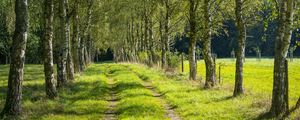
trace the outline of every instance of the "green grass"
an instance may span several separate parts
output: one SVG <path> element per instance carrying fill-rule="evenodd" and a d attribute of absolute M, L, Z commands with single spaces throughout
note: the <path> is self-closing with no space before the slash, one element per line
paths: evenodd
<path fill-rule="evenodd" d="M 234 82 L 234 69 L 235 71 L 234 61 L 229 59 L 223 59 L 216 62 L 222 62 L 226 64 L 223 68 L 222 76 L 223 84 L 212 90 L 207 90 L 203 89 L 204 79 L 203 79 L 199 85 L 199 81 L 187 81 L 187 73 L 185 73 L 173 76 L 165 76 L 162 71 L 155 69 L 150 69 L 141 65 L 130 65 L 131 68 L 141 76 L 154 84 L 160 92 L 165 93 L 165 97 L 168 101 L 183 118 L 188 120 L 203 119 L 256 119 L 261 115 L 267 112 L 270 108 L 272 89 L 272 82 L 273 60 L 269 59 L 263 59 L 260 63 L 254 59 L 246 59 L 244 78 L 245 76 L 244 84 L 247 95 L 236 98 L 232 98 Z M 300 75 L 299 71 L 300 67 L 300 60 L 298 59 L 291 63 L 289 68 L 290 90 L 290 107 L 293 107 L 300 96 Z M 205 77 L 204 61 L 198 61 L 198 71 L 200 78 L 206 78 Z M 292 112 L 291 119 L 300 119 L 300 110 Z M 186 60 L 185 65 L 185 71 L 188 71 L 188 63 Z"/>
<path fill-rule="evenodd" d="M 45 98 L 43 69 L 42 65 L 25 65 L 25 71 L 23 95 L 23 112 L 22 119 L 39 120 L 67 120 L 72 119 L 76 120 L 99 119 L 103 119 L 105 111 L 108 109 L 109 103 L 107 100 L 110 96 L 109 92 L 110 88 L 109 81 L 113 80 L 115 84 L 114 90 L 117 92 L 117 97 L 121 100 L 117 101 L 116 111 L 119 119 L 124 120 L 161 120 L 166 119 L 166 113 L 161 102 L 157 97 L 153 97 L 152 92 L 141 84 L 148 81 L 156 88 L 158 92 L 162 93 L 165 100 L 176 112 L 179 116 L 185 120 L 217 119 L 225 119 L 223 120 L 234 119 L 240 120 L 249 119 L 256 119 L 262 114 L 266 113 L 270 107 L 272 91 L 273 60 L 269 59 L 263 59 L 259 62 L 254 59 L 247 59 L 245 64 L 244 83 L 246 95 L 235 98 L 231 97 L 233 92 L 235 63 L 230 59 L 221 59 L 216 62 L 227 64 L 222 69 L 222 79 L 223 83 L 215 88 L 210 90 L 203 89 L 205 75 L 204 62 L 199 60 L 198 65 L 198 70 L 200 81 L 188 81 L 188 72 L 177 74 L 166 74 L 161 70 L 138 64 L 131 64 L 125 63 L 121 64 L 107 63 L 90 65 L 81 76 L 77 75 L 75 82 L 63 89 L 59 90 L 59 97 L 55 100 L 48 100 Z M 290 94 L 290 107 L 293 107 L 300 95 L 300 73 L 298 72 L 300 68 L 300 59 L 298 59 L 289 64 Z M 9 65 L 0 65 L 0 108 L 3 108 L 7 89 L 7 80 Z M 291 119 L 300 119 L 300 109 L 291 113 Z M 188 71 L 188 63 L 186 60 L 185 65 L 185 71 Z"/>
<path fill-rule="evenodd" d="M 105 98 L 108 96 L 107 91 L 108 91 L 107 84 L 105 80 L 107 79 L 105 75 L 100 73 L 102 70 L 106 69 L 99 64 L 95 64 L 88 67 L 88 69 L 83 73 L 81 77 L 77 77 L 75 82 L 71 84 L 67 87 L 63 89 L 59 90 L 59 98 L 55 100 L 47 100 L 45 97 L 44 86 L 43 65 L 25 65 L 25 72 L 23 92 L 23 112 L 22 119 L 45 120 L 63 120 L 72 119 L 76 120 L 95 119 L 100 119 L 104 116 L 102 113 L 106 110 L 107 104 Z M 6 66 L 0 65 L 0 85 L 1 91 L 0 108 L 3 108 L 5 102 L 5 98 L 7 87 L 7 78 L 9 66 L 5 65 Z"/>
<path fill-rule="evenodd" d="M 130 71 L 127 67 L 120 65 L 112 65 L 109 69 L 108 76 L 111 76 L 111 80 L 112 78 L 116 83 L 116 90 L 118 94 L 118 96 L 121 100 L 118 102 L 117 106 L 117 110 L 119 115 L 119 119 L 126 120 L 161 120 L 166 119 L 164 115 L 165 115 L 165 112 L 162 105 L 158 99 L 154 97 L 153 96 L 150 90 L 146 89 L 142 84 L 142 80 L 134 73 Z"/>

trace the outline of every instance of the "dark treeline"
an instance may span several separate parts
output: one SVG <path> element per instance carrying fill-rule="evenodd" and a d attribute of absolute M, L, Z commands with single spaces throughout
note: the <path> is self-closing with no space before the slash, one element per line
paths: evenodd
<path fill-rule="evenodd" d="M 272 21 L 268 23 L 267 31 L 263 31 L 263 27 L 262 23 L 257 23 L 253 25 L 248 27 L 249 31 L 247 31 L 249 36 L 247 39 L 246 48 L 246 57 L 256 57 L 257 55 L 257 49 L 260 49 L 262 57 L 274 58 L 275 37 L 276 31 L 275 32 L 276 26 L 277 26 L 275 21 Z M 218 57 L 223 58 L 230 58 L 232 50 L 235 50 L 237 45 L 236 44 L 236 32 L 235 24 L 233 20 L 228 20 L 230 21 L 225 21 L 224 25 L 225 23 L 224 29 L 228 31 L 227 33 L 223 32 L 216 36 L 213 36 L 212 41 L 212 47 L 213 53 L 217 54 Z M 181 52 L 188 54 L 188 49 L 189 37 L 187 36 L 180 36 L 175 38 L 175 41 L 173 46 L 172 47 L 172 51 L 176 51 Z M 295 42 L 299 41 L 299 31 L 295 30 L 292 37 L 291 42 L 291 46 L 298 44 Z M 300 49 L 296 49 L 293 53 L 294 57 L 300 56 Z M 200 41 L 197 45 L 197 48 L 202 49 L 202 45 Z"/>

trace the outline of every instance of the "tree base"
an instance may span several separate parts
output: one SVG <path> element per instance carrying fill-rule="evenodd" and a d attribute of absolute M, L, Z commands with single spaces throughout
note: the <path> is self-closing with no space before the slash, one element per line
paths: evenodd
<path fill-rule="evenodd" d="M 300 96 L 296 105 L 296 109 L 300 108 Z"/>
<path fill-rule="evenodd" d="M 10 110 L 8 110 L 4 108 L 2 112 L 0 114 L 0 119 L 5 120 L 19 120 L 20 118 L 20 112 L 13 112 Z"/>

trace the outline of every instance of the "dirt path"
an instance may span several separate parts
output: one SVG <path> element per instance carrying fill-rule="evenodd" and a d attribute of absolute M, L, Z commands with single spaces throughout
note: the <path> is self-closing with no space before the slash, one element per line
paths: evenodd
<path fill-rule="evenodd" d="M 147 82 L 143 81 L 142 83 L 144 87 L 150 90 L 151 90 L 151 91 L 153 95 L 153 97 L 155 97 L 159 99 L 159 100 L 162 104 L 166 112 L 166 116 L 165 114 L 166 117 L 171 119 L 172 120 L 181 120 L 181 119 L 176 113 L 171 106 L 167 103 L 163 97 L 163 94 L 162 94 L 158 92 L 157 91 L 152 85 L 150 82 Z"/>
<path fill-rule="evenodd" d="M 104 116 L 104 120 L 117 120 L 117 111 L 116 109 L 118 100 L 116 90 L 115 86 L 116 88 L 115 82 L 111 79 L 110 78 L 108 82 L 109 86 L 110 92 L 109 91 L 110 97 L 107 101 L 109 102 L 109 104 L 108 109 L 106 111 Z"/>
<path fill-rule="evenodd" d="M 181 118 L 179 116 L 174 110 L 171 106 L 171 105 L 168 104 L 163 96 L 163 94 L 159 93 L 151 83 L 152 82 L 147 82 L 142 79 L 144 78 L 142 78 L 137 74 L 139 73 L 134 72 L 142 81 L 142 83 L 141 83 L 144 87 L 148 89 L 152 92 L 153 96 L 154 97 L 158 98 L 159 102 L 160 101 L 164 108 L 166 112 L 165 116 L 168 118 L 170 118 L 172 120 L 181 120 Z M 133 72 L 131 68 L 129 67 L 127 67 L 129 71 Z"/>

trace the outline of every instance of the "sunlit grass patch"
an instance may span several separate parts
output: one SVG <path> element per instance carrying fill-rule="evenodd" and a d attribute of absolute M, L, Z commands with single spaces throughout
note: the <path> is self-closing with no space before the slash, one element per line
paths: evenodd
<path fill-rule="evenodd" d="M 44 85 L 44 80 L 43 65 L 25 65 L 24 75 L 23 94 L 23 107 L 24 111 L 22 119 L 53 120 L 64 120 L 75 119 L 73 120 L 101 119 L 105 110 L 107 106 L 107 102 L 105 98 L 108 96 L 108 90 L 106 81 L 107 79 L 105 75 L 101 72 L 104 68 L 99 64 L 93 64 L 88 67 L 85 72 L 83 72 L 82 76 L 77 76 L 75 81 L 64 88 L 59 90 L 59 97 L 54 100 L 47 100 L 45 96 Z M 1 64 L 0 68 L 5 68 L 0 70 L 0 86 L 3 91 L 0 93 L 1 99 L 0 106 L 2 109 L 4 104 L 7 86 L 7 76 L 9 68 L 8 65 L 2 66 Z"/>
<path fill-rule="evenodd" d="M 182 118 L 189 120 L 202 119 L 255 119 L 260 115 L 268 111 L 271 103 L 272 85 L 273 59 L 263 59 L 260 62 L 254 59 L 247 59 L 245 64 L 244 77 L 245 77 L 244 84 L 246 92 L 246 95 L 235 98 L 232 97 L 234 82 L 235 64 L 234 60 L 226 59 L 217 60 L 217 63 L 222 63 L 226 65 L 222 67 L 222 80 L 223 84 L 214 89 L 210 90 L 203 89 L 204 79 L 201 80 L 202 84 L 194 84 L 201 81 L 193 82 L 189 81 L 187 72 L 188 70 L 188 61 L 185 62 L 185 73 L 182 75 L 178 74 L 174 76 L 167 76 L 163 74 L 164 72 L 160 70 L 149 68 L 143 65 L 128 65 L 136 73 L 151 82 L 161 93 L 165 93 L 164 96 Z M 300 74 L 297 69 L 300 69 L 299 58 L 293 62 L 289 64 L 290 92 L 290 106 L 293 107 L 300 95 L 300 82 L 299 78 Z M 205 78 L 205 70 L 204 61 L 198 61 L 198 74 L 201 78 Z M 299 118 L 299 110 L 292 113 L 291 118 Z"/>
<path fill-rule="evenodd" d="M 120 99 L 120 100 L 117 105 L 118 118 L 124 120 L 159 120 L 166 119 L 165 114 L 165 112 L 161 102 L 156 98 L 152 95 L 151 91 L 147 89 L 141 84 L 142 80 L 135 74 L 128 70 L 128 68 L 122 65 L 117 65 L 119 66 L 111 66 L 109 71 L 112 78 L 115 82 L 116 86 L 115 88 L 117 92 Z"/>

